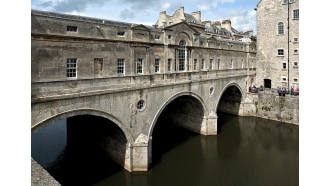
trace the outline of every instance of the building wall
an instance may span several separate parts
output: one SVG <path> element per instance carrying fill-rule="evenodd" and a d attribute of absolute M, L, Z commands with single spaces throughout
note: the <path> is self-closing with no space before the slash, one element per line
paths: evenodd
<path fill-rule="evenodd" d="M 264 79 L 268 79 L 271 80 L 271 88 L 294 86 L 294 88 L 299 87 L 299 19 L 293 19 L 293 10 L 299 10 L 299 0 L 290 0 L 289 7 L 289 25 L 288 22 L 288 4 L 283 2 L 284 0 L 261 0 L 257 6 L 257 38 L 258 36 L 257 45 L 257 75 L 256 84 L 257 86 L 264 85 Z M 284 27 L 284 34 L 278 34 L 278 23 L 283 21 Z M 284 55 L 279 56 L 277 52 L 278 49 L 284 49 Z M 283 63 L 286 63 L 286 68 L 283 68 Z M 288 42 L 288 31 L 289 33 L 289 45 Z M 289 85 L 287 84 L 289 79 Z"/>
<path fill-rule="evenodd" d="M 49 82 L 68 81 L 73 79 L 66 78 L 67 62 L 68 57 L 77 59 L 77 77 L 73 80 L 88 79 L 113 78 L 117 77 L 156 74 L 189 72 L 196 71 L 205 71 L 235 69 L 244 69 L 255 66 L 254 61 L 256 50 L 255 43 L 246 43 L 218 38 L 214 36 L 202 36 L 203 33 L 198 32 L 185 22 L 174 24 L 164 29 L 158 29 L 148 26 L 82 17 L 55 13 L 36 11 L 32 11 L 31 19 L 32 27 L 31 48 L 32 82 Z M 178 47 L 181 40 L 186 40 L 186 52 L 185 70 L 179 71 L 178 67 Z M 143 61 L 143 74 L 137 74 L 136 69 L 136 62 L 140 57 Z M 118 67 L 117 63 L 118 59 L 124 59 L 124 74 L 117 74 Z M 155 73 L 155 59 L 160 59 L 159 71 Z M 76 27 L 76 32 L 66 31 L 68 26 Z M 201 65 L 203 58 L 205 61 L 205 68 L 201 69 Z M 171 59 L 171 67 L 168 71 L 168 60 Z M 210 70 L 210 58 L 213 62 L 213 68 Z M 196 68 L 194 68 L 194 60 L 197 60 Z M 118 35 L 121 31 L 124 35 Z M 221 60 L 219 68 L 218 61 Z M 187 56 L 190 51 L 189 59 Z"/>

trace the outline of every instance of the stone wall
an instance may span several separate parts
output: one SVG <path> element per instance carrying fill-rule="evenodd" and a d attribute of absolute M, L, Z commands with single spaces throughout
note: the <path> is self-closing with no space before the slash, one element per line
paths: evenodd
<path fill-rule="evenodd" d="M 31 185 L 34 186 L 46 186 L 44 185 L 51 186 L 60 186 L 61 184 L 54 179 L 45 169 L 34 160 L 31 157 Z"/>
<path fill-rule="evenodd" d="M 267 119 L 298 125 L 299 125 L 299 96 L 294 96 L 288 95 L 284 96 L 280 96 L 277 94 L 269 92 L 270 93 L 247 93 L 247 94 L 244 106 L 244 110 L 245 116 L 254 116 Z"/>
<path fill-rule="evenodd" d="M 263 0 L 258 3 L 257 8 L 257 52 L 256 63 L 257 61 L 257 68 L 256 85 L 263 85 L 267 88 L 285 87 L 288 87 L 288 79 L 289 81 L 289 85 L 295 88 L 299 87 L 299 18 L 293 18 L 293 10 L 299 10 L 299 0 L 295 0 L 289 4 L 289 16 L 288 13 L 288 4 L 284 4 L 284 0 Z M 278 24 L 283 22 L 283 33 L 278 33 Z M 284 54 L 278 54 L 278 49 L 283 49 Z M 266 86 L 265 80 L 270 81 L 270 85 Z"/>

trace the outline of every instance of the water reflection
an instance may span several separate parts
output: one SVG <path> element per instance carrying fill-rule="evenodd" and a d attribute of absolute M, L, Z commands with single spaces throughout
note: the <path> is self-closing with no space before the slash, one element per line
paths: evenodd
<path fill-rule="evenodd" d="M 92 182 L 84 182 L 88 176 L 92 177 L 96 175 L 83 174 L 81 171 L 78 176 L 71 175 L 71 186 L 76 184 L 85 185 L 105 186 L 114 185 L 128 185 L 132 186 L 147 185 L 243 185 L 286 185 L 290 186 L 299 185 L 299 137 L 298 126 L 252 117 L 239 117 L 220 113 L 218 121 L 218 126 L 219 132 L 217 136 L 208 136 L 196 135 L 195 133 L 169 125 L 155 125 L 161 127 L 154 129 L 153 138 L 153 164 L 148 172 L 130 173 L 120 167 L 118 169 L 101 156 L 97 155 L 96 150 L 90 149 L 94 156 L 90 156 L 81 151 L 73 152 L 64 147 L 63 158 L 67 160 L 61 162 L 64 164 L 53 164 L 54 167 L 61 166 L 64 174 L 69 174 L 76 171 L 80 168 L 78 164 L 82 162 L 95 172 L 104 175 Z M 57 146 L 63 146 L 58 138 L 48 141 L 50 148 L 61 149 Z M 75 169 L 66 169 L 67 164 L 74 164 Z M 38 149 L 36 142 L 32 142 L 33 148 Z M 39 134 L 39 137 L 34 136 L 35 140 L 41 136 L 48 136 Z M 38 156 L 34 152 L 31 156 Z M 54 133 L 54 131 L 48 130 L 48 132 Z M 40 160 L 41 158 L 33 157 Z"/>

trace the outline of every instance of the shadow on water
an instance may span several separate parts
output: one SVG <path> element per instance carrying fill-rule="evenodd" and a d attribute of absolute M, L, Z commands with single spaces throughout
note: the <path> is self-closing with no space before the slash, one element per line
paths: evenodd
<path fill-rule="evenodd" d="M 162 156 L 172 149 L 173 149 L 188 140 L 199 134 L 177 126 L 171 123 L 165 123 L 164 120 L 159 120 L 161 121 L 158 121 L 154 129 L 152 137 L 152 159 L 151 168 L 155 166 L 159 163 L 161 162 Z"/>
<path fill-rule="evenodd" d="M 100 146 L 101 141 L 110 135 L 114 136 L 115 126 L 106 119 L 90 116 L 80 117 L 79 119 L 77 116 L 73 123 L 64 120 L 64 124 L 60 124 L 56 122 L 42 129 L 32 136 L 32 158 L 38 162 L 42 166 L 62 185 L 90 185 L 102 179 L 123 170 L 123 168 L 108 156 Z M 57 152 L 56 152 L 52 149 L 57 149 Z"/>
<path fill-rule="evenodd" d="M 115 173 L 124 169 L 110 158 L 106 156 L 100 148 L 94 147 L 89 147 L 85 148 L 81 146 L 82 147 L 77 147 L 68 145 L 63 152 L 46 170 L 62 185 L 90 185 L 95 182 L 106 177 Z"/>

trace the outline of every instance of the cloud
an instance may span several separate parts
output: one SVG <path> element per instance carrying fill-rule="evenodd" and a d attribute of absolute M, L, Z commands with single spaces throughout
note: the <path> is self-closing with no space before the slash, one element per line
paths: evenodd
<path fill-rule="evenodd" d="M 59 12 L 72 12 L 76 11 L 77 12 L 81 12 L 85 10 L 90 5 L 96 5 L 100 6 L 104 4 L 106 2 L 111 0 L 40 0 L 38 1 L 36 0 L 36 6 L 46 9 Z"/>
<path fill-rule="evenodd" d="M 198 9 L 202 11 L 210 9 L 209 8 L 209 6 L 205 5 L 197 5 Z"/>
<path fill-rule="evenodd" d="M 255 32 L 255 27 L 256 27 L 255 23 L 256 17 L 256 12 L 253 10 L 249 11 L 244 11 L 242 12 L 238 11 L 234 11 L 228 14 L 232 24 L 232 27 L 239 31 L 243 31 L 254 30 L 254 32 Z"/>
<path fill-rule="evenodd" d="M 121 11 L 119 16 L 120 18 L 125 20 L 133 18 L 135 18 L 135 15 L 133 11 L 127 9 L 123 9 L 125 10 Z"/>
<path fill-rule="evenodd" d="M 32 9 L 36 9 L 43 10 L 89 16 L 122 21 L 126 21 L 134 23 L 138 23 L 142 22 L 154 24 L 158 18 L 159 12 L 166 11 L 168 15 L 171 15 L 182 6 L 186 7 L 184 12 L 189 13 L 196 11 L 202 11 L 202 20 L 217 20 L 222 17 L 232 20 L 232 24 L 235 29 L 240 30 L 255 29 L 255 11 L 246 11 L 247 7 L 250 7 L 251 1 L 255 1 L 253 6 L 255 6 L 258 0 L 204 0 L 202 4 L 200 0 L 190 0 L 189 2 L 181 0 L 102 0 L 32 0 Z"/>
<path fill-rule="evenodd" d="M 169 8 L 171 5 L 171 4 L 167 2 L 163 4 L 162 5 L 161 7 L 163 7 L 161 8 L 165 10 Z"/>

